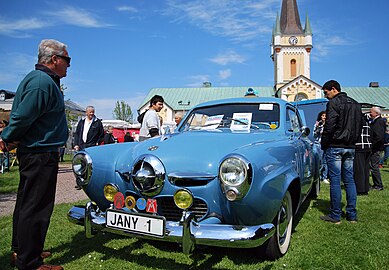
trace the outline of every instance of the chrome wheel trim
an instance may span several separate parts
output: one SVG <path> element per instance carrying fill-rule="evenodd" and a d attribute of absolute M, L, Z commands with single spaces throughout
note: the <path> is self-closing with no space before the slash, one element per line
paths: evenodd
<path fill-rule="evenodd" d="M 285 254 L 288 250 L 291 238 L 292 227 L 293 219 L 292 199 L 288 190 L 283 200 L 279 211 L 277 217 L 277 241 L 280 253 Z"/>

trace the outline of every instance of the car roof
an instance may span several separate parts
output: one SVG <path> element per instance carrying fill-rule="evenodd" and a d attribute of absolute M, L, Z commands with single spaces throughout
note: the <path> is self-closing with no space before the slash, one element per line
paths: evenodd
<path fill-rule="evenodd" d="M 206 102 L 196 105 L 193 109 L 200 107 L 216 105 L 234 103 L 234 104 L 239 103 L 267 103 L 277 103 L 281 105 L 292 104 L 284 100 L 279 98 L 275 98 L 249 97 L 243 98 L 245 97 L 241 98 L 234 98 L 215 100 Z"/>

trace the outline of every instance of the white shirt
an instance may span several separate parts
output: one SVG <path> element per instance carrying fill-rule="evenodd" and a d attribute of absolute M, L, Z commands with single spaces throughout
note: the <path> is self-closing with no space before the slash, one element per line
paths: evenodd
<path fill-rule="evenodd" d="M 144 118 L 141 127 L 139 135 L 141 137 L 146 137 L 150 138 L 151 136 L 149 132 L 149 130 L 153 128 L 157 128 L 159 130 L 159 134 L 161 135 L 160 128 L 160 120 L 158 115 L 156 111 L 152 109 L 150 109 L 145 113 Z"/>
<path fill-rule="evenodd" d="M 87 139 L 87 135 L 91 125 L 94 119 L 93 117 L 92 120 L 90 120 L 87 118 L 85 118 L 83 131 L 82 138 L 83 142 L 86 143 Z"/>

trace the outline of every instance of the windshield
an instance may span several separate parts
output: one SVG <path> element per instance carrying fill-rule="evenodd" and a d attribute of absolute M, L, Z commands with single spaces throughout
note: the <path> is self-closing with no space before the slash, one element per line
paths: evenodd
<path fill-rule="evenodd" d="M 244 103 L 242 104 L 225 104 L 195 109 L 190 113 L 181 127 L 180 131 L 191 130 L 213 130 L 225 128 L 231 129 L 233 131 L 243 131 L 253 129 L 275 129 L 279 127 L 279 105 L 272 103 L 256 103 L 254 104 Z"/>

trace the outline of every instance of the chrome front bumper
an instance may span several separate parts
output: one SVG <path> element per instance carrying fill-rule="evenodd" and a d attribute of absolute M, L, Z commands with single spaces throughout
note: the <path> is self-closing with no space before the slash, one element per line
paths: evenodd
<path fill-rule="evenodd" d="M 105 213 L 100 211 L 94 203 L 88 202 L 85 207 L 75 206 L 70 209 L 68 213 L 68 219 L 72 222 L 79 225 L 83 225 L 85 228 L 86 237 L 91 238 L 100 231 L 105 231 L 132 237 L 147 239 L 159 240 L 178 243 L 182 244 L 184 253 L 188 254 L 193 251 L 196 245 L 217 246 L 221 247 L 242 248 L 251 248 L 260 246 L 274 234 L 275 227 L 271 223 L 253 226 L 243 226 L 220 224 L 201 224 L 195 221 L 193 212 L 188 212 L 183 216 L 182 221 L 178 222 L 166 221 L 165 237 L 161 238 L 136 234 L 124 231 L 108 228 L 105 224 L 106 222 Z"/>

